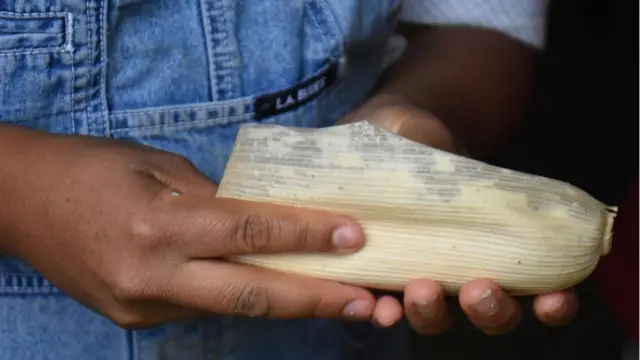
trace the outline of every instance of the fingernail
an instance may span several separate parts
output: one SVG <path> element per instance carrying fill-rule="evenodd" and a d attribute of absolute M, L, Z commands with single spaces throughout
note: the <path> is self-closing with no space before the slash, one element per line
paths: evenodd
<path fill-rule="evenodd" d="M 554 314 L 558 313 L 563 312 L 566 310 L 566 303 L 562 297 L 556 296 L 554 297 L 553 297 L 548 300 L 549 304 L 548 304 L 550 312 Z"/>
<path fill-rule="evenodd" d="M 564 325 L 570 321 L 574 317 L 577 312 L 577 308 L 571 305 L 571 302 L 567 302 L 563 297 L 559 296 L 553 296 L 548 299 L 545 299 L 546 304 L 546 308 L 545 312 L 542 316 L 548 319 L 547 323 L 553 326 L 557 326 Z"/>
<path fill-rule="evenodd" d="M 375 318 L 374 317 L 373 323 L 374 321 L 374 325 L 382 328 L 386 328 L 390 327 L 395 324 L 397 320 L 393 317 L 389 317 L 388 314 L 382 314 Z"/>
<path fill-rule="evenodd" d="M 370 317 L 371 313 L 373 309 L 372 305 L 370 301 L 362 300 L 356 300 L 351 302 L 344 308 L 343 313 L 345 317 L 349 318 L 358 319 L 362 319 Z"/>
<path fill-rule="evenodd" d="M 439 308 L 438 304 L 437 299 L 429 300 L 416 302 L 415 305 L 420 315 L 426 318 L 433 318 L 438 314 Z"/>
<path fill-rule="evenodd" d="M 378 318 L 374 318 L 372 321 L 372 325 L 377 328 L 387 328 L 393 325 L 394 323 L 393 319 Z"/>
<path fill-rule="evenodd" d="M 360 247 L 363 241 L 363 237 L 360 228 L 356 225 L 346 225 L 337 229 L 333 232 L 332 239 L 333 245 L 338 249 L 347 250 L 354 249 Z"/>
<path fill-rule="evenodd" d="M 498 300 L 493 293 L 492 289 L 488 288 L 481 296 L 479 301 L 472 306 L 476 312 L 480 315 L 487 316 L 491 316 L 497 313 L 499 308 L 499 304 Z"/>

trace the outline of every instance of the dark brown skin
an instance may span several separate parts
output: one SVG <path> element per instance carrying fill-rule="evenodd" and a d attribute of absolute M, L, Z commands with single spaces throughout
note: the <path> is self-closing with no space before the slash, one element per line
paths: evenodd
<path fill-rule="evenodd" d="M 379 92 L 357 111 L 343 119 L 342 123 L 368 119 L 400 135 L 424 144 L 473 157 L 482 158 L 499 151 L 519 119 L 526 103 L 532 81 L 536 50 L 498 33 L 485 30 L 456 27 L 429 28 L 416 26 L 402 28 L 409 41 L 409 46 L 402 58 L 393 66 L 380 86 Z M 425 334 L 435 334 L 445 330 L 452 324 L 446 309 L 445 297 L 439 284 L 429 279 L 418 279 L 410 283 L 405 291 L 403 306 L 391 296 L 379 300 L 374 313 L 378 323 L 383 326 L 395 323 L 405 314 L 416 331 Z M 497 284 L 489 279 L 470 280 L 459 293 L 460 305 L 471 321 L 487 334 L 499 334 L 514 329 L 522 315 L 520 305 L 515 299 L 506 295 Z M 550 326 L 564 325 L 575 316 L 578 306 L 576 295 L 570 290 L 535 297 L 534 310 L 541 321 Z"/>
<path fill-rule="evenodd" d="M 69 295 L 124 327 L 133 328 L 147 327 L 174 319 L 195 316 L 211 312 L 276 318 L 317 317 L 370 320 L 375 303 L 374 297 L 366 290 L 333 282 L 304 278 L 227 262 L 219 258 L 241 254 L 295 251 L 354 252 L 364 244 L 363 231 L 352 219 L 323 212 L 215 198 L 217 187 L 181 157 L 146 147 L 107 139 L 54 135 L 3 125 L 0 129 L 0 187 L 3 197 L 0 207 L 0 253 L 14 255 L 28 262 Z"/>

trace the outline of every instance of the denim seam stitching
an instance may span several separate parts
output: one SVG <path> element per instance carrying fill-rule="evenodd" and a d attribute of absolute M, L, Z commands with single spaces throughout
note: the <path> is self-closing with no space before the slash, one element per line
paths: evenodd
<path fill-rule="evenodd" d="M 219 108 L 225 106 L 231 106 L 243 104 L 252 104 L 254 100 L 254 97 L 245 97 L 245 98 L 233 100 L 226 100 L 218 102 L 188 105 L 184 105 L 170 106 L 172 105 L 158 107 L 132 110 L 122 110 L 111 112 L 110 117 L 114 117 L 130 115 L 134 115 L 155 114 L 161 111 L 195 111 L 211 107 Z"/>
<path fill-rule="evenodd" d="M 37 273 L 24 273 L 4 272 L 0 272 L 0 283 L 6 284 L 0 287 L 0 295 L 5 294 L 25 293 L 34 294 L 56 294 L 62 292 L 57 287 L 50 283 L 48 279 Z M 12 286 L 6 286 L 9 278 L 19 278 L 26 281 L 19 281 L 20 285 Z M 28 279 L 37 279 L 44 282 L 35 284 L 26 284 Z"/>
<path fill-rule="evenodd" d="M 232 124 L 250 120 L 254 113 L 252 112 L 248 112 L 240 115 L 231 116 L 213 119 L 179 122 L 168 124 L 155 125 L 121 128 L 112 130 L 112 134 L 125 133 L 135 133 L 136 131 L 155 130 L 174 128 L 173 129 L 184 127 L 188 127 L 187 128 L 200 125 L 207 125 L 212 126 Z"/>
<path fill-rule="evenodd" d="M 309 14 L 310 19 L 311 19 L 322 36 L 323 41 L 327 47 L 327 48 L 331 49 L 331 45 L 326 33 L 317 20 L 315 15 L 310 6 L 309 3 L 305 3 L 305 6 Z"/>
<path fill-rule="evenodd" d="M 70 52 L 70 50 L 59 48 L 61 47 L 46 47 L 42 48 L 27 50 L 12 50 L 8 51 L 4 50 L 0 50 L 0 57 L 9 57 L 19 55 L 35 55 L 39 54 L 58 53 L 63 53 Z"/>
<path fill-rule="evenodd" d="M 100 36 L 99 40 L 100 46 L 100 62 L 99 60 L 100 68 L 100 73 L 99 77 L 100 85 L 100 96 L 103 120 L 103 127 L 102 131 L 104 135 L 108 136 L 110 132 L 109 110 L 107 104 L 107 84 L 106 80 L 107 76 L 107 63 L 105 59 L 107 55 L 107 36 L 106 29 L 108 21 L 106 15 L 108 12 L 108 1 L 104 1 L 101 9 L 99 18 L 100 32 Z"/>
<path fill-rule="evenodd" d="M 209 41 L 207 43 L 207 50 L 211 52 L 211 57 L 210 76 L 213 80 L 211 84 L 214 90 L 212 93 L 212 100 L 217 101 L 229 99 L 235 91 L 235 85 L 231 78 L 233 75 L 230 74 L 234 68 L 232 62 L 229 58 L 237 54 L 237 48 L 231 48 L 229 45 L 229 32 L 227 28 L 229 24 L 229 20 L 227 10 L 223 1 L 217 0 L 209 0 L 206 14 L 211 30 Z"/>
<path fill-rule="evenodd" d="M 33 121 L 38 121 L 51 117 L 66 115 L 70 114 L 72 113 L 71 109 L 70 111 L 66 111 L 51 113 L 44 114 L 39 116 L 29 117 L 26 119 L 17 120 L 9 121 L 6 123 L 13 124 L 22 124 L 26 122 Z"/>
<path fill-rule="evenodd" d="M 228 20 L 227 10 L 222 7 L 224 11 L 220 14 L 220 18 L 222 29 L 218 29 L 218 33 L 224 36 L 224 42 L 225 48 L 228 48 L 228 40 L 229 34 L 226 28 Z M 224 94 L 224 99 L 230 98 L 231 92 L 231 86 L 230 79 L 228 74 L 223 76 L 222 87 L 218 86 L 218 91 L 222 91 L 222 94 Z M 226 60 L 219 62 L 216 67 L 216 71 L 219 75 L 218 67 L 222 64 L 228 63 L 229 61 L 227 58 Z M 222 66 L 223 68 L 226 66 Z"/>
<path fill-rule="evenodd" d="M 135 360 L 137 356 L 136 355 L 136 348 L 135 343 L 137 339 L 136 338 L 136 333 L 132 330 L 126 330 L 125 334 L 127 346 L 129 360 Z"/>
<path fill-rule="evenodd" d="M 76 126 L 75 115 L 76 114 L 75 107 L 75 86 L 76 82 L 75 59 L 75 55 L 72 51 L 70 55 L 71 57 L 71 88 L 69 92 L 69 104 L 70 112 L 69 110 L 71 121 L 70 125 L 71 129 L 71 132 L 75 134 L 76 130 Z"/>
<path fill-rule="evenodd" d="M 325 5 L 323 12 L 324 12 L 327 19 L 330 27 L 333 28 L 333 32 L 335 33 L 339 40 L 343 40 L 347 36 L 343 32 L 338 25 L 336 21 L 336 16 L 329 3 L 325 0 L 321 0 Z M 343 41 L 340 41 L 339 44 L 341 50 L 343 50 Z"/>
<path fill-rule="evenodd" d="M 45 12 L 25 13 L 21 13 L 5 11 L 0 11 L 0 17 L 3 17 L 13 19 L 21 20 L 28 19 L 49 19 L 57 17 L 62 19 L 69 12 Z"/>
<path fill-rule="evenodd" d="M 335 22 L 335 18 L 333 13 L 328 10 L 329 4 L 324 0 L 317 0 L 322 2 L 323 6 L 319 6 L 319 9 L 327 20 L 328 27 L 331 27 L 336 36 L 330 35 L 329 31 L 324 28 L 318 21 L 316 14 L 312 11 L 308 1 L 305 5 L 309 13 L 311 19 L 322 36 L 324 42 L 329 52 L 333 53 L 332 45 L 331 40 L 335 38 L 338 43 L 338 52 L 343 54 L 344 50 L 344 45 L 342 39 L 344 39 L 344 35 Z"/>
<path fill-rule="evenodd" d="M 110 134 L 132 133 L 148 130 L 156 130 L 170 128 L 188 128 L 192 126 L 214 126 L 234 124 L 250 120 L 256 113 L 251 107 L 256 97 L 252 96 L 234 100 L 225 100 L 213 103 L 194 104 L 178 106 L 168 106 L 131 110 L 124 110 L 113 112 L 109 115 L 110 124 L 114 121 L 126 121 L 129 125 L 110 130 Z M 195 119 L 182 120 L 169 123 L 137 126 L 131 118 L 155 117 L 160 113 L 164 111 L 168 117 L 173 113 L 199 112 L 204 113 L 210 110 L 217 110 L 236 107 L 243 105 L 252 109 L 251 111 L 240 111 L 232 115 L 228 115 L 216 117 L 205 115 Z M 328 95 L 328 89 L 326 90 L 314 101 L 318 101 Z M 339 78 L 332 88 L 336 90 L 343 81 Z M 310 78 L 326 70 L 326 66 L 321 69 L 309 77 Z M 297 111 L 297 109 L 291 111 Z"/>
<path fill-rule="evenodd" d="M 245 121 L 250 121 L 255 113 L 253 110 L 249 112 L 245 112 L 237 115 L 221 117 L 213 119 L 207 119 L 183 121 L 166 124 L 142 126 L 135 127 L 135 126 L 112 130 L 113 134 L 124 134 L 128 133 L 132 134 L 152 130 L 156 130 L 190 128 L 200 126 L 214 126 L 227 125 L 241 123 Z M 329 96 L 329 92 L 325 91 L 312 101 L 317 102 Z M 341 91 L 341 87 L 337 86 L 343 82 L 339 81 L 334 87 L 334 91 Z M 301 110 L 301 108 L 292 109 L 291 112 L 296 112 Z M 111 116 L 115 118 L 116 116 Z"/>
<path fill-rule="evenodd" d="M 208 4 L 206 0 L 200 0 L 201 12 L 201 18 L 203 23 L 208 66 L 209 84 L 210 98 L 214 100 L 216 89 L 214 71 L 214 56 L 212 46 L 212 32 L 213 32 L 209 15 L 208 17 L 209 9 Z"/>
<path fill-rule="evenodd" d="M 67 13 L 65 19 L 66 23 L 65 26 L 66 24 L 65 32 L 66 30 L 65 39 L 66 44 L 65 49 L 70 52 L 74 51 L 73 46 L 73 27 L 74 17 L 72 13 Z"/>
<path fill-rule="evenodd" d="M 71 87 L 68 92 L 69 100 L 69 105 L 71 122 L 70 124 L 71 130 L 74 134 L 76 130 L 75 113 L 76 115 L 75 106 L 75 96 L 76 74 L 76 58 L 73 47 L 73 23 L 75 20 L 72 13 L 68 13 L 68 15 L 66 18 L 66 24 L 65 31 L 66 29 L 65 40 L 69 46 L 66 47 L 71 59 L 70 65 L 71 71 Z"/>
<path fill-rule="evenodd" d="M 90 61 L 88 75 L 90 79 L 89 83 L 85 87 L 83 91 L 84 93 L 83 99 L 86 112 L 84 118 L 85 124 L 83 124 L 83 129 L 86 125 L 86 130 L 88 134 L 92 134 L 92 113 L 91 102 L 89 89 L 94 85 L 93 82 L 94 77 L 93 70 L 94 51 L 92 31 L 92 27 L 90 23 L 90 17 L 93 15 L 91 11 L 92 8 L 89 0 L 85 0 L 86 16 L 87 45 L 89 52 L 89 57 Z"/>

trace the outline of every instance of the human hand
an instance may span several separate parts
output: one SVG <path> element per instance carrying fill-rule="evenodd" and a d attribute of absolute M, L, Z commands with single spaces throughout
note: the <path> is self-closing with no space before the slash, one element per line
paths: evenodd
<path fill-rule="evenodd" d="M 342 119 L 340 123 L 368 120 L 397 134 L 411 140 L 450 152 L 466 155 L 466 151 L 445 124 L 431 114 L 404 101 L 398 97 L 386 96 L 379 96 L 371 99 L 359 109 Z M 470 321 L 487 334 L 495 334 L 507 332 L 516 326 L 521 316 L 521 306 L 515 298 L 508 296 L 492 279 L 476 279 L 468 282 L 463 286 L 458 296 L 460 305 Z M 453 324 L 447 312 L 447 307 L 443 290 L 437 282 L 427 279 L 417 279 L 410 282 L 404 292 L 404 313 L 414 329 L 423 334 L 434 334 L 444 331 Z M 566 324 L 575 316 L 578 306 L 577 298 L 573 291 L 568 290 L 537 296 L 534 300 L 534 310 L 539 320 L 550 326 L 558 326 Z M 378 300 L 374 313 L 378 324 L 384 326 L 392 325 L 401 319 L 403 312 L 401 302 L 390 296 L 385 296 Z"/>
<path fill-rule="evenodd" d="M 225 261 L 225 257 L 242 254 L 296 251 L 355 252 L 363 245 L 364 236 L 360 227 L 351 218 L 322 212 L 235 200 L 215 198 L 217 187 L 182 157 L 147 147 L 106 139 L 36 134 L 20 131 L 24 141 L 20 154 L 2 166 L 5 185 L 9 180 L 14 190 L 3 198 L 2 226 L 12 245 L 5 251 L 28 262 L 65 293 L 123 327 L 132 328 L 148 327 L 175 319 L 215 313 L 280 318 L 316 317 L 370 320 L 376 299 L 367 290 L 334 282 L 301 277 Z"/>

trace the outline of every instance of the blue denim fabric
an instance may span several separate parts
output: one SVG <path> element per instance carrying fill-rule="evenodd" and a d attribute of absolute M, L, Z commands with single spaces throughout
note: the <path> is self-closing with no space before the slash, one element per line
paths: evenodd
<path fill-rule="evenodd" d="M 315 75 L 334 61 L 341 63 L 340 79 L 315 100 L 289 112 L 261 121 L 293 126 L 312 127 L 328 126 L 361 103 L 371 90 L 379 74 L 385 41 L 393 27 L 396 2 L 387 0 L 0 0 L 0 121 L 19 124 L 49 132 L 79 134 L 126 139 L 184 155 L 213 180 L 219 181 L 240 125 L 255 121 L 253 101 L 259 95 L 288 88 Z M 216 316 L 196 321 L 177 322 L 153 329 L 138 331 L 124 330 L 72 300 L 25 263 L 13 258 L 0 257 L 0 360 L 167 360 L 358 359 L 402 359 L 405 351 L 404 326 L 386 330 L 328 320 L 276 321 Z"/>

